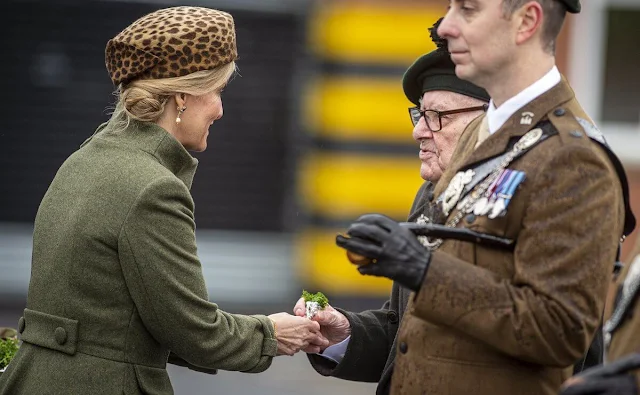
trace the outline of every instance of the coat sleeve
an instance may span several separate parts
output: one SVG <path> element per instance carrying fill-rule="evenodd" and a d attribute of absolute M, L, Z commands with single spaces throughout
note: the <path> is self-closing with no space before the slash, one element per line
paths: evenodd
<path fill-rule="evenodd" d="M 360 313 L 349 312 L 337 309 L 346 316 L 351 326 L 351 337 L 343 359 L 337 364 L 321 356 L 310 354 L 308 356 L 311 363 L 315 370 L 322 375 L 335 377 L 347 380 L 366 382 L 378 382 L 381 376 L 390 353 L 393 340 L 397 331 L 397 320 L 389 320 L 390 316 L 396 314 L 396 318 L 398 313 L 390 308 L 390 301 L 387 301 L 381 309 L 364 311 Z"/>
<path fill-rule="evenodd" d="M 126 283 L 138 313 L 146 327 L 155 339 L 189 364 L 202 368 L 254 372 L 264 371 L 271 365 L 272 357 L 276 355 L 277 345 L 270 320 L 264 316 L 246 316 L 229 314 L 220 310 L 216 304 L 209 302 L 200 262 L 197 256 L 193 212 L 193 202 L 186 185 L 172 177 L 166 177 L 153 182 L 144 189 L 131 208 L 119 235 L 119 256 Z"/>
<path fill-rule="evenodd" d="M 547 160 L 540 164 L 540 170 L 533 179 L 514 254 L 514 275 L 506 280 L 485 269 L 441 251 L 435 251 L 421 290 L 415 296 L 413 314 L 430 322 L 452 327 L 505 353 L 525 361 L 551 366 L 565 367 L 571 365 L 585 353 L 600 322 L 607 288 L 622 228 L 623 208 L 620 184 L 608 161 L 583 145 L 563 145 Z"/>

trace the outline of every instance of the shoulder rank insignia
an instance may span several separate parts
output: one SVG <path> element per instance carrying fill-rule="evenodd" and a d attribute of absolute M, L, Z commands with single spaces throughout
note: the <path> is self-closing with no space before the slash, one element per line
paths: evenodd
<path fill-rule="evenodd" d="M 587 136 L 594 140 L 595 140 L 604 145 L 608 145 L 606 141 L 602 132 L 593 124 L 585 119 L 579 117 L 575 117 L 578 122 L 584 130 Z"/>

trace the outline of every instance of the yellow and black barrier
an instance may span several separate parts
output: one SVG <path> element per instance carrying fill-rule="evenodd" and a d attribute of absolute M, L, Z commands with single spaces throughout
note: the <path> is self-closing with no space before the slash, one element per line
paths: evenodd
<path fill-rule="evenodd" d="M 415 59 L 435 48 L 429 37 L 428 29 L 445 11 L 441 5 L 424 6 L 400 1 L 386 4 L 373 2 L 323 1 L 309 21 L 309 44 L 322 71 L 307 84 L 304 95 L 303 116 L 307 130 L 316 143 L 311 153 L 305 156 L 299 168 L 298 181 L 300 201 L 310 220 L 297 238 L 296 262 L 306 286 L 336 295 L 353 296 L 383 296 L 389 293 L 391 282 L 385 279 L 361 276 L 346 258 L 345 251 L 335 245 L 335 234 L 346 231 L 345 226 L 363 213 L 378 212 L 405 221 L 416 192 L 423 181 L 419 175 L 418 148 L 411 136 L 412 128 L 407 109 L 411 104 L 403 94 L 401 83 L 403 72 Z"/>

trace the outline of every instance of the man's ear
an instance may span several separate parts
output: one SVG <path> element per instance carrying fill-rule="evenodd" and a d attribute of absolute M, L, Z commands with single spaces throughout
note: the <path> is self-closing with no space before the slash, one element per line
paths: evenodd
<path fill-rule="evenodd" d="M 544 13 L 541 5 L 536 1 L 529 1 L 519 9 L 515 11 L 512 18 L 518 25 L 516 39 L 516 44 L 520 45 L 525 43 L 538 34 L 541 34 Z"/>

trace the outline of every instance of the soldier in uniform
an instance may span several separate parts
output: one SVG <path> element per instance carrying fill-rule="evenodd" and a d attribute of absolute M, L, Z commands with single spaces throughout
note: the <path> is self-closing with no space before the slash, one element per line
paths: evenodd
<path fill-rule="evenodd" d="M 640 251 L 640 237 L 631 254 L 631 261 L 624 269 L 617 287 L 617 294 L 612 315 L 605 325 L 605 331 L 608 343 L 607 356 L 608 363 L 598 368 L 588 370 L 584 376 L 578 376 L 567 383 L 567 387 L 561 395 L 640 395 Z M 631 357 L 639 358 L 636 363 L 623 363 Z"/>
<path fill-rule="evenodd" d="M 390 394 L 557 394 L 562 383 L 573 374 L 572 364 L 585 353 L 599 328 L 608 284 L 621 239 L 636 226 L 628 205 L 626 177 L 620 163 L 575 98 L 571 88 L 555 66 L 554 45 L 566 12 L 579 13 L 579 0 L 454 0 L 437 33 L 447 40 L 457 76 L 485 88 L 492 98 L 487 114 L 473 121 L 462 135 L 449 166 L 435 188 L 431 203 L 442 211 L 442 224 L 448 228 L 466 229 L 513 241 L 509 248 L 502 249 L 460 240 L 430 238 L 429 248 L 425 248 L 408 228 L 378 213 L 363 216 L 350 226 L 346 236 L 337 236 L 337 244 L 352 253 L 368 257 L 370 263 L 357 266 L 362 274 L 388 277 L 413 292 L 397 334 L 397 350 Z"/>
<path fill-rule="evenodd" d="M 446 41 L 438 36 L 436 30 L 442 18 L 430 30 L 432 39 L 437 46 L 436 50 L 420 57 L 406 72 L 403 79 L 403 89 L 407 98 L 417 106 L 410 109 L 414 126 L 413 137 L 420 144 L 422 165 L 420 173 L 425 182 L 417 193 L 408 218 L 412 222 L 425 222 L 439 214 L 435 206 L 427 203 L 432 199 L 434 186 L 450 163 L 453 152 L 463 130 L 486 106 L 490 99 L 487 92 L 476 85 L 458 78 L 455 74 L 455 66 L 450 58 Z M 388 394 L 394 364 L 398 324 L 404 314 L 411 291 L 394 282 L 390 298 L 381 309 L 356 313 L 329 306 L 312 318 L 321 324 L 322 331 L 332 340 L 332 345 L 320 354 L 309 354 L 309 359 L 314 369 L 323 375 L 358 381 L 379 382 L 377 394 Z M 588 353 L 575 364 L 576 371 L 602 363 L 602 337 L 598 336 Z M 295 315 L 305 316 L 305 300 L 299 299 L 294 308 Z M 420 238 L 421 242 L 426 242 L 426 238 Z M 433 108 L 440 110 L 439 114 Z"/>
<path fill-rule="evenodd" d="M 409 215 L 408 221 L 423 221 L 437 213 L 426 203 L 432 198 L 434 185 L 448 166 L 457 142 L 465 127 L 485 110 L 490 98 L 485 90 L 469 82 L 458 78 L 446 47 L 446 41 L 439 38 L 436 33 L 437 23 L 430 30 L 432 39 L 437 45 L 437 49 L 420 57 L 405 72 L 402 83 L 405 96 L 416 106 L 409 110 L 413 126 L 413 137 L 420 146 L 421 177 L 426 180 L 417 193 Z M 391 380 L 396 352 L 396 335 L 399 323 L 405 312 L 411 291 L 394 281 L 389 301 L 380 309 L 354 313 L 328 306 L 313 319 L 321 324 L 321 329 L 333 344 L 321 354 L 308 354 L 310 362 L 316 371 L 323 375 L 364 382 L 378 382 L 377 395 L 389 394 Z M 305 301 L 301 299 L 294 306 L 294 314 L 305 317 Z"/>

